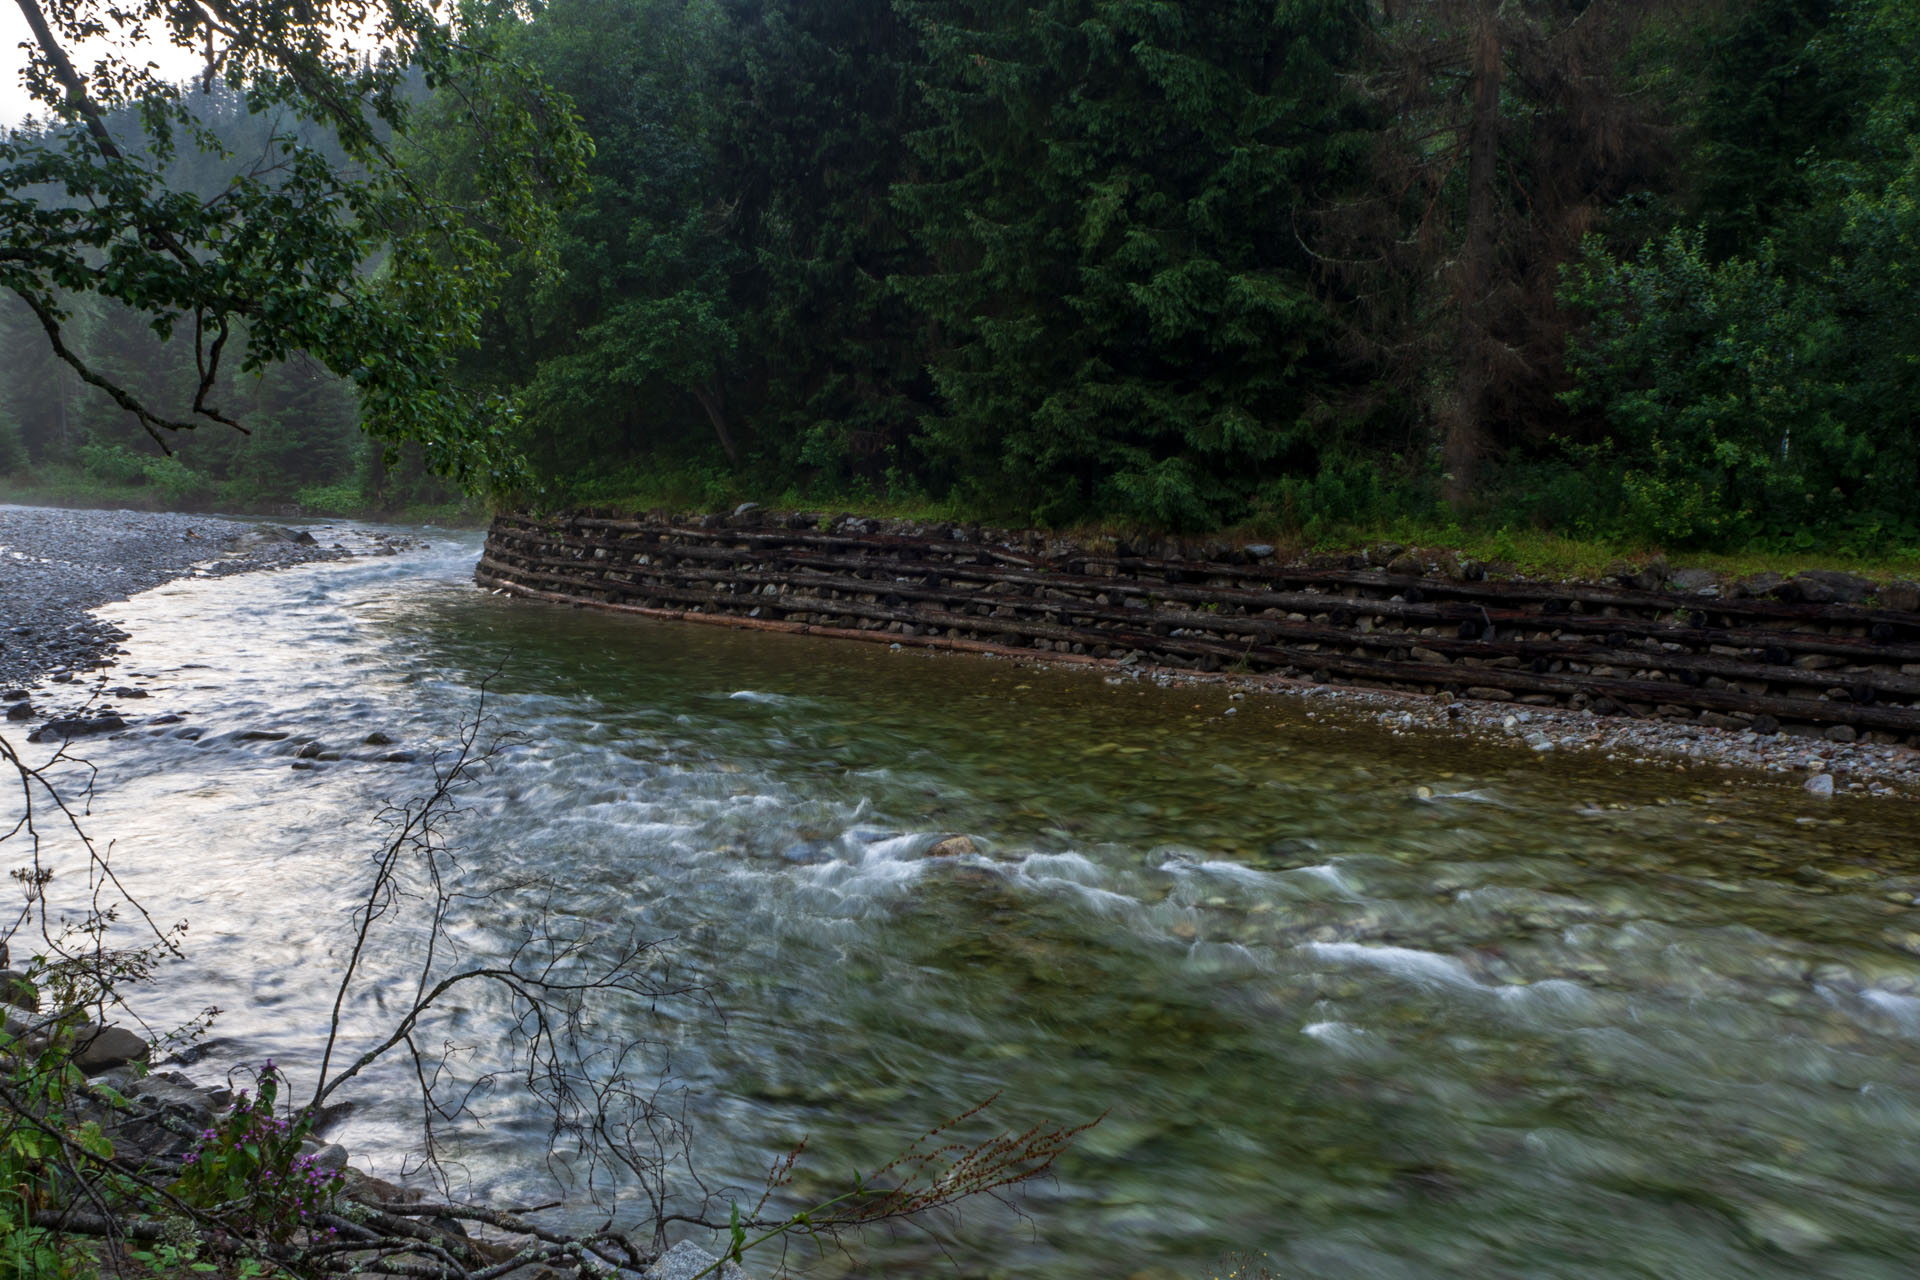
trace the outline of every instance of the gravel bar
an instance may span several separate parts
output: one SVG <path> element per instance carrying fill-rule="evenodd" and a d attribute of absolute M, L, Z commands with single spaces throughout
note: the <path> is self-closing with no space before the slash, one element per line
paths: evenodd
<path fill-rule="evenodd" d="M 1837 742 L 1785 732 L 1730 731 L 1689 723 L 1552 708 L 1317 683 L 1272 675 L 1213 675 L 1161 668 L 1133 668 L 1106 675 L 1109 683 L 1144 679 L 1160 685 L 1224 685 L 1235 702 L 1249 691 L 1303 699 L 1327 718 L 1370 723 L 1396 736 L 1435 735 L 1472 738 L 1501 744 L 1525 755 L 1560 753 L 1681 770 L 1729 770 L 1752 779 L 1801 788 L 1817 801 L 1846 797 L 1920 800 L 1920 751 L 1904 745 Z"/>
<path fill-rule="evenodd" d="M 43 680 L 72 680 L 79 673 L 110 664 L 121 633 L 90 615 L 89 610 L 180 578 L 224 575 L 340 558 L 372 549 L 365 535 L 322 526 L 303 529 L 198 515 L 110 510 L 58 509 L 0 505 L 0 691 L 18 691 Z"/>

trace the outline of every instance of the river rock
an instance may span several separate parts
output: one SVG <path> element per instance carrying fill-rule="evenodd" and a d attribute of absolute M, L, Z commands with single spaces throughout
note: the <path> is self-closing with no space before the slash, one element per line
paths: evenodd
<path fill-rule="evenodd" d="M 179 1073 L 157 1072 L 150 1076 L 139 1075 L 124 1065 L 95 1075 L 93 1082 L 97 1096 L 108 1102 L 101 1085 L 116 1091 L 124 1102 L 107 1104 L 99 1118 L 103 1130 L 114 1144 L 116 1154 L 137 1164 L 147 1159 L 177 1159 L 196 1147 L 220 1108 L 226 1091 L 205 1089 Z"/>
<path fill-rule="evenodd" d="M 1785 583 L 1786 579 L 1780 574 L 1769 571 L 1748 576 L 1736 583 L 1730 593 L 1736 598 L 1767 596 L 1775 592 Z"/>
<path fill-rule="evenodd" d="M 1908 582 L 1896 582 L 1881 585 L 1876 592 L 1876 603 L 1883 609 L 1905 612 L 1920 612 L 1920 583 Z"/>
<path fill-rule="evenodd" d="M 1388 541 L 1376 544 L 1365 553 L 1368 561 L 1377 566 L 1385 566 L 1406 551 L 1406 545 Z"/>
<path fill-rule="evenodd" d="M 104 715 L 88 718 L 64 718 L 50 721 L 29 735 L 28 740 L 35 743 L 55 739 L 67 739 L 122 730 L 127 727 L 126 721 L 117 715 Z"/>
<path fill-rule="evenodd" d="M 1631 572 L 1614 575 L 1621 584 L 1635 590 L 1646 591 L 1658 591 L 1667 581 L 1671 572 L 1664 556 L 1656 556 L 1644 566 Z"/>
<path fill-rule="evenodd" d="M 977 846 L 967 835 L 953 835 L 940 840 L 928 849 L 926 857 L 955 857 L 972 855 L 978 852 Z"/>
<path fill-rule="evenodd" d="M 123 1028 L 86 1026 L 77 1035 L 73 1063 L 89 1077 L 116 1067 L 143 1060 L 150 1054 L 151 1047 L 144 1038 Z"/>
<path fill-rule="evenodd" d="M 30 1048 L 45 1045 L 44 1029 L 36 1030 L 38 1024 L 24 1017 L 13 1007 L 0 1004 L 0 1034 L 15 1042 L 26 1041 Z"/>
<path fill-rule="evenodd" d="M 315 540 L 309 532 L 263 523 L 233 536 L 228 542 L 229 549 L 242 550 L 277 544 L 307 546 L 315 545 Z"/>
<path fill-rule="evenodd" d="M 1858 603 L 1877 585 L 1871 580 L 1856 574 L 1831 570 L 1810 569 L 1799 572 L 1792 581 L 1802 592 L 1805 600 L 1805 588 L 1810 583 L 1817 583 L 1832 593 L 1835 601 L 1850 603 Z"/>
<path fill-rule="evenodd" d="M 24 689 L 9 689 L 0 693 L 0 701 L 15 702 L 28 699 L 29 695 L 28 691 Z"/>
<path fill-rule="evenodd" d="M 1810 794 L 1819 798 L 1831 798 L 1834 793 L 1834 780 L 1831 774 L 1825 773 L 1818 773 L 1809 778 L 1804 785 L 1804 789 Z"/>
<path fill-rule="evenodd" d="M 32 704 L 27 701 L 16 701 L 9 706 L 6 715 L 6 720 L 15 722 L 29 720 L 35 713 Z"/>
<path fill-rule="evenodd" d="M 349 1153 L 345 1147 L 337 1143 L 326 1143 L 310 1154 L 311 1162 L 314 1168 L 330 1171 L 344 1170 L 348 1164 Z"/>
<path fill-rule="evenodd" d="M 1668 586 L 1675 591 L 1688 592 L 1700 592 L 1715 586 L 1718 580 L 1716 575 L 1710 570 L 1699 568 L 1685 568 L 1674 571 L 1668 580 Z"/>
<path fill-rule="evenodd" d="M 643 1274 L 646 1280 L 691 1280 L 719 1262 L 719 1258 L 689 1241 L 681 1241 L 663 1255 Z M 724 1280 L 746 1280 L 745 1274 L 737 1264 L 730 1261 L 713 1274 Z"/>
<path fill-rule="evenodd" d="M 118 1090 L 130 1100 L 140 1103 L 143 1109 L 168 1112 L 194 1125 L 197 1131 L 210 1125 L 217 1109 L 211 1091 L 202 1088 L 187 1077 L 176 1072 L 162 1071 L 127 1081 Z"/>
<path fill-rule="evenodd" d="M 383 732 L 376 731 L 369 734 L 362 739 L 363 745 L 376 746 L 392 745 L 395 740 Z"/>
<path fill-rule="evenodd" d="M 418 1188 L 404 1187 L 367 1174 L 349 1165 L 343 1171 L 342 1193 L 349 1199 L 360 1203 L 376 1205 L 384 1204 L 393 1205 L 417 1203 L 425 1197 Z"/>
<path fill-rule="evenodd" d="M 0 1003 L 29 1012 L 37 1012 L 39 1005 L 38 991 L 25 973 L 11 970 L 0 971 Z"/>

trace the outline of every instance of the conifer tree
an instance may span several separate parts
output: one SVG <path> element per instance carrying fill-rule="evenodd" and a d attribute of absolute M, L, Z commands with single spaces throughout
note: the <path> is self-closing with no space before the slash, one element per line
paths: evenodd
<path fill-rule="evenodd" d="M 926 419 L 926 446 L 974 494 L 1041 520 L 1061 520 L 1095 509 L 1186 527 L 1234 516 L 1264 476 L 1315 465 L 1317 443 L 1306 413 L 1325 368 L 1326 320 L 1307 284 L 1309 262 L 1293 230 L 1293 211 L 1339 161 L 1352 120 L 1335 68 L 1355 38 L 1353 7 L 1335 0 L 1190 5 L 1151 0 L 902 0 L 922 32 L 932 123 L 915 138 L 920 176 L 901 190 L 929 265 L 904 287 L 927 317 L 930 361 L 944 408 Z"/>

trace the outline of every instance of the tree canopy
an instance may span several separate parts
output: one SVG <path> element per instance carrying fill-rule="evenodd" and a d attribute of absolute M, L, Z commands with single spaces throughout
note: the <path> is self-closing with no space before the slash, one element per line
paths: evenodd
<path fill-rule="evenodd" d="M 671 490 L 690 501 L 885 502 L 1009 521 L 1111 520 L 1189 529 L 1251 521 L 1299 529 L 1453 519 L 1674 543 L 1920 544 L 1913 280 L 1920 20 L 1903 0 L 1417 0 L 836 0 L 575 0 L 387 12 L 372 35 L 343 35 L 346 10 L 156 4 L 141 11 L 38 6 L 68 44 L 92 21 L 212 46 L 213 78 L 185 92 L 98 67 L 70 94 L 50 54 L 33 73 L 54 118 L 6 144 L 6 284 L 26 301 L 0 327 L 41 330 L 47 355 L 0 373 L 0 470 L 86 454 L 89 468 L 121 467 L 128 414 L 153 429 L 230 417 L 288 433 L 356 411 L 383 441 L 415 442 L 419 466 L 543 502 L 621 501 Z M 318 382 L 221 380 L 219 368 L 263 368 L 298 351 Z M 207 451 L 192 459 L 236 493 L 253 463 Z M 66 405 L 91 373 L 134 403 L 93 398 L 78 428 Z M 134 354 L 133 317 L 171 338 L 168 356 Z M 63 359 L 86 373 L 52 396 L 45 372 Z M 287 487 L 299 451 L 258 450 Z"/>
<path fill-rule="evenodd" d="M 471 485 L 502 484 L 514 476 L 505 402 L 463 395 L 447 377 L 456 351 L 473 341 L 487 290 L 498 280 L 501 242 L 537 246 L 551 217 L 549 197 L 571 184 L 590 150 L 566 101 L 499 55 L 489 13 L 410 3 L 373 7 L 337 0 L 303 2 L 18 0 L 32 33 L 24 79 L 47 119 L 0 139 L 0 285 L 26 308 L 52 356 L 134 418 L 165 451 L 173 434 L 207 424 L 247 430 L 240 408 L 220 398 L 230 362 L 255 372 L 300 355 L 352 382 L 366 429 L 387 443 L 415 442 L 434 469 Z M 190 360 L 190 383 L 178 397 L 146 391 L 115 375 L 73 340 L 85 307 L 95 300 L 128 309 Z M 443 123 L 473 134 L 489 178 L 459 193 L 423 186 L 404 165 L 407 129 L 420 109 L 418 87 L 435 93 Z M 197 87 L 164 83 L 142 54 L 151 41 L 202 51 L 205 71 Z M 266 124 L 241 152 L 214 117 L 239 111 Z M 83 42 L 106 40 L 106 52 L 85 65 L 75 57 Z"/>

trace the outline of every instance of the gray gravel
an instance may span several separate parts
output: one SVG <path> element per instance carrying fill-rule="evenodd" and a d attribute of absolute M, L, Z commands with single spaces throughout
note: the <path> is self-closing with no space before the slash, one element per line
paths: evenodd
<path fill-rule="evenodd" d="M 1116 667 L 1108 663 L 1066 666 L 1041 660 L 1034 663 L 1074 671 L 1103 673 L 1110 683 L 1141 679 L 1160 685 L 1226 685 L 1232 705 L 1253 692 L 1300 698 L 1313 707 L 1307 717 L 1374 725 L 1394 736 L 1434 735 L 1465 736 L 1497 743 L 1529 757 L 1557 752 L 1684 770 L 1727 770 L 1804 790 L 1811 803 L 1855 796 L 1920 799 L 1920 750 L 1902 745 L 1836 742 L 1784 732 L 1727 731 L 1695 723 L 1598 715 L 1589 710 L 1534 706 L 1315 683 L 1272 675 L 1212 675 L 1168 668 Z"/>
<path fill-rule="evenodd" d="M 123 511 L 54 509 L 0 505 L 0 692 L 21 690 L 41 680 L 57 680 L 109 664 L 122 633 L 88 615 L 89 610 L 179 578 L 223 575 L 354 555 L 340 531 L 325 527 L 298 529 L 196 515 Z"/>

